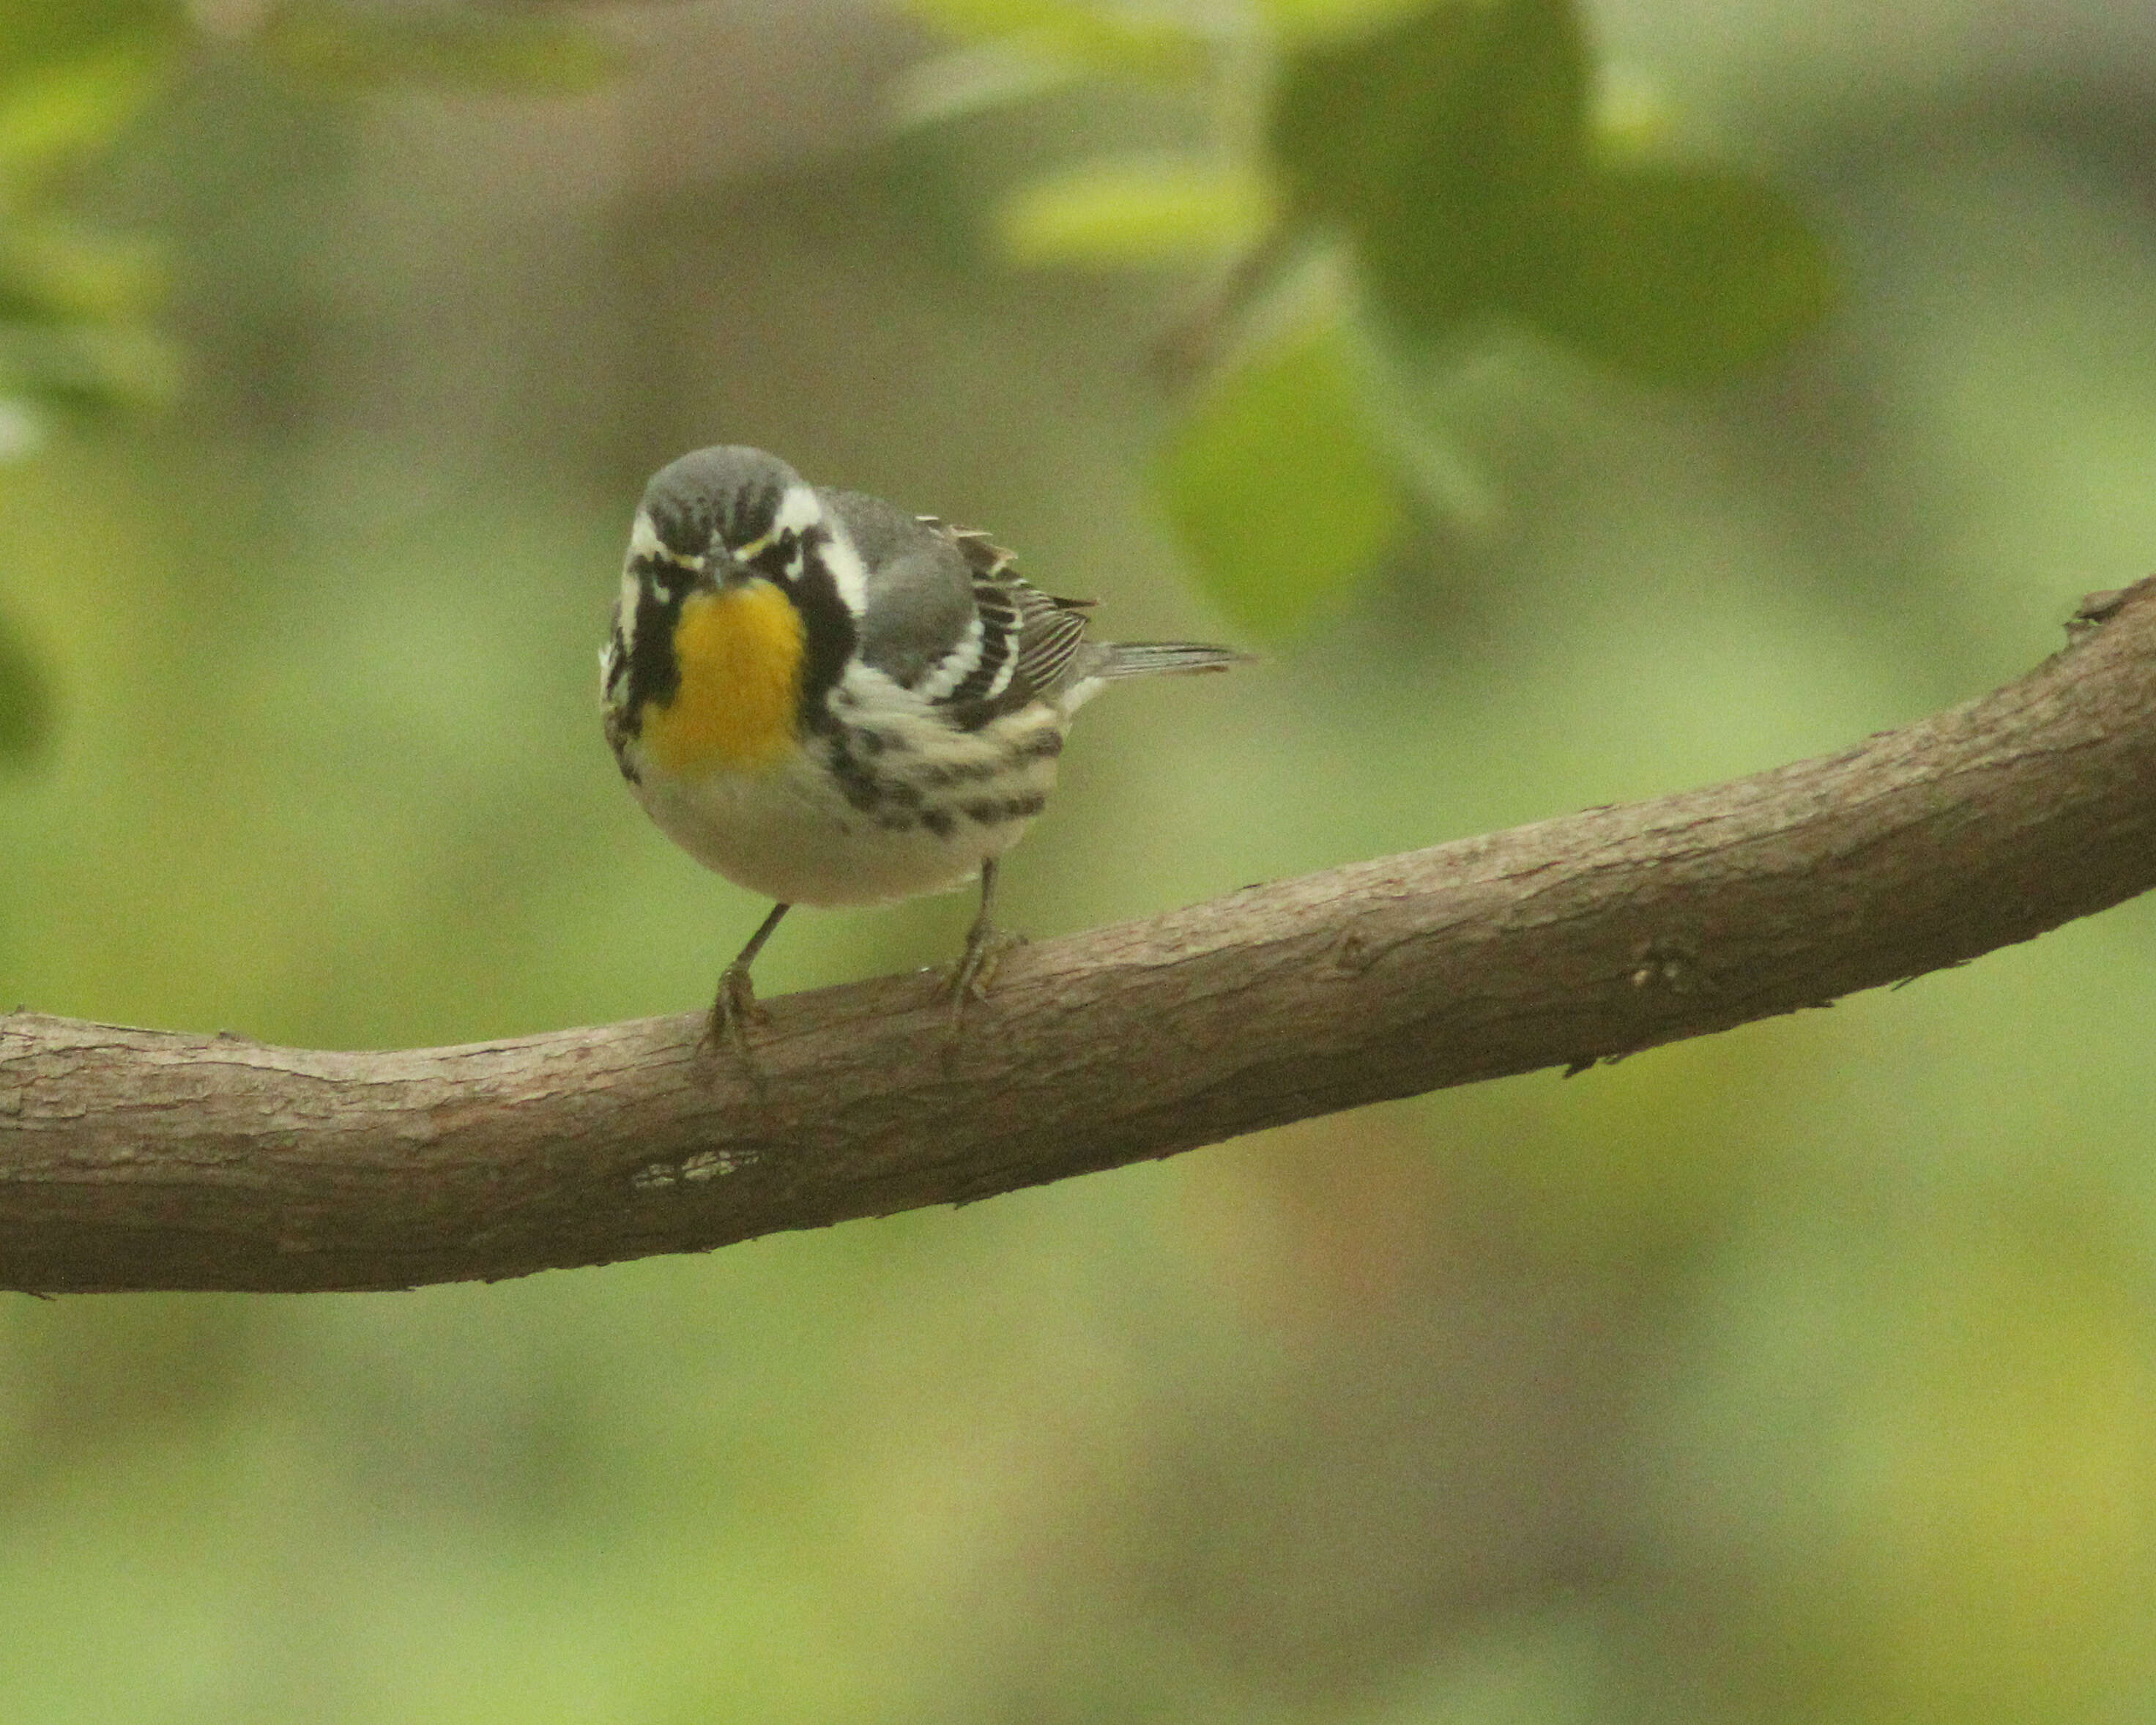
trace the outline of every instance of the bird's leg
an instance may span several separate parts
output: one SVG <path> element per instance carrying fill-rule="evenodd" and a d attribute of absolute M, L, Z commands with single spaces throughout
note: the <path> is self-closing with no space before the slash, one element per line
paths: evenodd
<path fill-rule="evenodd" d="M 963 1029 L 965 1009 L 969 999 L 983 999 L 1004 953 L 1025 942 L 1024 936 L 996 929 L 992 918 L 998 863 L 992 856 L 983 862 L 980 871 L 981 896 L 978 911 L 968 933 L 964 951 L 947 976 L 946 986 L 952 1001 L 952 1029 L 954 1040 Z"/>
<path fill-rule="evenodd" d="M 747 1031 L 750 1023 L 764 1021 L 768 1015 L 756 1002 L 751 973 L 751 964 L 790 907 L 789 904 L 777 903 L 731 964 L 723 971 L 708 1022 L 706 1037 L 716 1047 L 721 1040 L 731 1045 L 745 1066 L 756 1070 Z"/>

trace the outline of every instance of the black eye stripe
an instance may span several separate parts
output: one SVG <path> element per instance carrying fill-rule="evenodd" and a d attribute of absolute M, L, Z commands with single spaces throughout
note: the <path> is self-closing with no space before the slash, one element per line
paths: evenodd
<path fill-rule="evenodd" d="M 669 706 L 680 689 L 680 670 L 673 648 L 673 636 L 689 583 L 695 579 L 694 572 L 654 559 L 682 584 L 679 591 L 660 587 L 655 573 L 642 570 L 625 664 L 618 663 L 610 688 L 626 682 L 621 701 L 627 732 L 633 736 L 639 727 L 642 709 L 648 701 Z"/>
<path fill-rule="evenodd" d="M 675 558 L 654 552 L 631 558 L 628 572 L 637 581 L 641 593 L 647 598 L 655 595 L 661 603 L 675 604 L 706 578 L 703 571 L 686 567 Z"/>
<path fill-rule="evenodd" d="M 747 561 L 747 567 L 773 580 L 790 580 L 800 573 L 802 556 L 800 536 L 793 529 L 786 529 Z"/>

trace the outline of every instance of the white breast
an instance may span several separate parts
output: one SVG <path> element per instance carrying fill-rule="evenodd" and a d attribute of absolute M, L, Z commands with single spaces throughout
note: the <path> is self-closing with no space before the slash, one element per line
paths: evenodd
<path fill-rule="evenodd" d="M 875 807 L 859 808 L 832 768 L 833 745 L 819 738 L 766 772 L 671 775 L 645 768 L 634 789 L 657 825 L 696 860 L 739 886 L 779 902 L 824 906 L 877 903 L 963 886 L 976 876 L 982 862 L 1015 844 L 1031 820 L 1011 808 L 1035 809 L 1055 782 L 1056 759 L 1029 746 L 1060 730 L 1060 714 L 1038 706 L 974 732 L 894 735 L 895 747 L 847 750 L 856 768 L 880 787 Z"/>

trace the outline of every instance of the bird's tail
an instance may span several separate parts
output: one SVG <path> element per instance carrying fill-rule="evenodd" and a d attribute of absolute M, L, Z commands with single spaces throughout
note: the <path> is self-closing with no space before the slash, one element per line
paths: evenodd
<path fill-rule="evenodd" d="M 1178 642 L 1118 643 L 1107 644 L 1107 657 L 1094 674 L 1106 678 L 1173 674 L 1189 674 L 1221 670 L 1250 660 L 1250 655 L 1220 646 Z"/>

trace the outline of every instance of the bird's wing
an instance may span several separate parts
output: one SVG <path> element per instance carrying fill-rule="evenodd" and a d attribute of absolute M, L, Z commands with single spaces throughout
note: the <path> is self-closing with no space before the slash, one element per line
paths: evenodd
<path fill-rule="evenodd" d="M 980 532 L 951 529 L 931 516 L 923 520 L 958 551 L 971 574 L 973 603 L 983 628 L 978 660 L 946 697 L 965 715 L 961 721 L 974 726 L 1060 691 L 1084 642 L 1091 602 L 1051 597 L 1017 575 L 1011 554 Z"/>
<path fill-rule="evenodd" d="M 918 519 L 866 494 L 825 490 L 818 492 L 820 506 L 842 526 L 865 566 L 865 614 L 855 619 L 862 660 L 902 685 L 935 696 L 963 676 L 970 663 L 976 603 L 971 570 L 947 536 L 932 531 Z"/>

